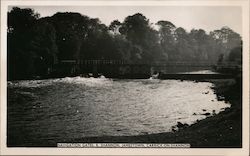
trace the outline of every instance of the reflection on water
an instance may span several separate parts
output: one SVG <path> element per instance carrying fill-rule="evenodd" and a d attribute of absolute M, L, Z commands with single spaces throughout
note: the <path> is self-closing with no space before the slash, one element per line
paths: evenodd
<path fill-rule="evenodd" d="M 217 101 L 216 97 L 211 88 L 212 84 L 207 82 L 197 82 L 188 81 L 148 79 L 140 80 L 120 80 L 101 78 L 85 78 L 79 77 L 68 78 L 44 80 L 24 81 L 8 82 L 8 90 L 8 130 L 15 129 L 26 133 L 31 137 L 49 139 L 57 139 L 64 140 L 89 136 L 122 135 L 134 135 L 165 132 L 171 131 L 171 127 L 175 125 L 179 122 L 191 124 L 197 120 L 205 118 L 205 113 L 217 113 L 226 107 L 231 106 L 223 101 Z"/>

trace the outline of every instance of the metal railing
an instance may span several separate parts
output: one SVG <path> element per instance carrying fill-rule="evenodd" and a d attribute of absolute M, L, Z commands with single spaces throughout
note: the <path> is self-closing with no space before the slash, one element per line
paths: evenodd
<path fill-rule="evenodd" d="M 123 60 L 61 60 L 60 63 L 62 64 L 87 65 L 133 65 L 131 66 L 136 65 L 144 66 L 142 65 L 149 66 L 166 66 L 164 67 L 171 66 L 177 66 L 196 67 L 211 67 L 216 66 L 222 68 L 224 67 L 229 68 L 233 68 L 241 66 L 236 62 L 227 62 L 218 64 L 209 62 L 207 61 L 192 62 L 188 61 L 166 61 L 150 62 L 133 62 L 133 63 Z"/>

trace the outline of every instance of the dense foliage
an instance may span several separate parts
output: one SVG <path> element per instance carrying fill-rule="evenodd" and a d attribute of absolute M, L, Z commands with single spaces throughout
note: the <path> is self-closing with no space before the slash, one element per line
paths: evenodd
<path fill-rule="evenodd" d="M 97 18 L 92 18 L 78 13 L 66 12 L 63 13 L 59 12 L 50 17 L 39 18 L 39 14 L 35 13 L 33 9 L 22 9 L 15 7 L 8 13 L 8 79 L 20 79 L 29 78 L 36 75 L 42 76 L 48 74 L 52 68 L 62 60 L 92 60 L 96 59 L 111 60 L 123 60 L 130 63 L 140 62 L 144 63 L 163 62 L 171 61 L 208 62 L 214 63 L 218 61 L 241 59 L 241 36 L 228 27 L 224 27 L 219 30 L 214 30 L 208 34 L 202 29 L 194 29 L 188 32 L 183 28 L 177 27 L 172 23 L 168 21 L 159 21 L 154 25 L 143 15 L 139 13 L 126 17 L 123 22 L 115 20 L 108 26 L 104 24 Z"/>

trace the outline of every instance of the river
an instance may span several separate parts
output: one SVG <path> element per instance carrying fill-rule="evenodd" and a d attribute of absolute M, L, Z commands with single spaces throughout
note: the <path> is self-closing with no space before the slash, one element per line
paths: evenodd
<path fill-rule="evenodd" d="M 125 136 L 167 132 L 171 131 L 173 126 L 178 122 L 191 124 L 206 117 L 205 113 L 215 114 L 231 106 L 224 101 L 218 101 L 215 94 L 211 88 L 213 84 L 208 82 L 201 82 L 170 80 L 148 79 L 129 80 L 100 78 L 66 77 L 67 78 L 40 80 L 28 80 L 8 82 L 8 133 L 11 138 L 23 139 L 32 144 L 32 139 L 54 140 L 62 140 L 66 141 L 72 139 L 93 136 Z"/>

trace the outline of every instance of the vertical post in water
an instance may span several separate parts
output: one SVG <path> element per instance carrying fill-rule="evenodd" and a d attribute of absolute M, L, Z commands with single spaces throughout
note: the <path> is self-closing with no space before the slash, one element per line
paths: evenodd
<path fill-rule="evenodd" d="M 93 60 L 93 75 L 96 79 L 98 76 L 97 63 L 97 61 L 95 60 Z"/>

